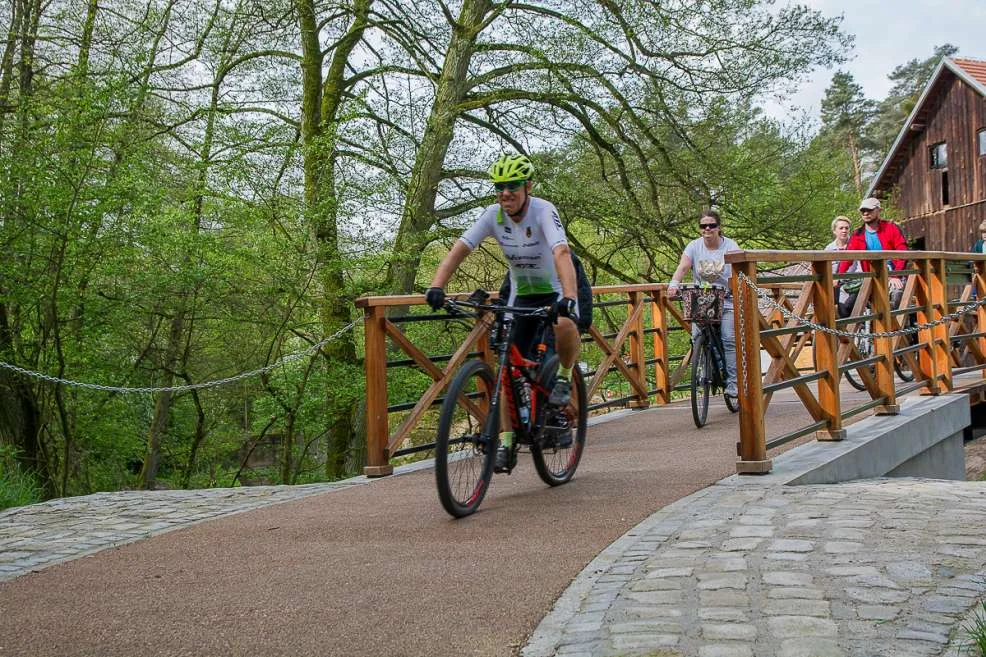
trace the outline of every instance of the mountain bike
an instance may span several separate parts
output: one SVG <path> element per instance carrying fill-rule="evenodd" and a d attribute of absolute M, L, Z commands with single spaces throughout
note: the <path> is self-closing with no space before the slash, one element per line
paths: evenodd
<path fill-rule="evenodd" d="M 452 316 L 465 316 L 490 321 L 490 347 L 496 354 L 496 372 L 483 360 L 470 360 L 461 367 L 450 384 L 442 404 L 435 450 L 435 473 L 439 499 L 446 512 L 457 518 L 472 514 L 478 509 L 488 489 L 492 477 L 495 454 L 499 444 L 500 404 L 506 401 L 514 433 L 508 475 L 517 462 L 517 453 L 523 449 L 530 450 L 538 476 L 549 486 L 563 485 L 573 477 L 583 453 L 587 426 L 587 399 L 585 383 L 578 366 L 572 369 L 571 402 L 565 407 L 553 407 L 547 403 L 559 365 L 559 358 L 545 345 L 545 337 L 550 329 L 548 309 L 511 307 L 497 302 L 488 303 L 489 294 L 478 289 L 466 301 L 446 300 L 445 309 Z M 537 320 L 534 355 L 529 359 L 514 344 L 516 326 L 515 317 L 529 317 Z"/>
<path fill-rule="evenodd" d="M 725 394 L 728 378 L 725 353 L 721 335 L 722 314 L 727 290 L 721 286 L 688 285 L 680 287 L 685 317 L 699 327 L 699 332 L 692 340 L 691 389 L 691 403 L 693 420 L 699 429 L 706 424 L 710 396 L 722 393 L 728 410 L 735 413 L 739 410 L 738 399 Z"/>

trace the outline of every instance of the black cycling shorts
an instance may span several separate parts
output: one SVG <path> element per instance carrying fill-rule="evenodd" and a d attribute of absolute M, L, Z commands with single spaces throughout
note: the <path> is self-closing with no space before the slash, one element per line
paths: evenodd
<path fill-rule="evenodd" d="M 514 343 L 525 357 L 531 357 L 537 330 L 541 319 L 534 317 L 514 317 Z M 540 308 L 549 306 L 559 298 L 559 294 L 553 293 L 539 295 L 517 296 L 510 305 L 522 308 Z M 549 327 L 543 339 L 550 349 L 554 344 L 554 331 Z"/>

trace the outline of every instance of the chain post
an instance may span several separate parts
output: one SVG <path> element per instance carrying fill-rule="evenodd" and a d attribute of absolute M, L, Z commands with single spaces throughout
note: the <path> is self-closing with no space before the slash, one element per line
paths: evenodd
<path fill-rule="evenodd" d="M 387 449 L 389 437 L 388 399 L 386 369 L 386 308 L 381 306 L 364 306 L 364 364 L 366 387 L 366 395 L 367 459 L 363 474 L 369 477 L 378 477 L 392 474 L 394 468 L 390 465 Z"/>
<path fill-rule="evenodd" d="M 940 323 L 933 329 L 934 345 L 933 353 L 938 365 L 942 383 L 946 391 L 951 391 L 954 387 L 952 377 L 952 348 L 947 323 Z M 930 271 L 932 276 L 930 288 L 933 309 L 943 318 L 948 317 L 947 271 L 945 259 L 941 258 L 934 258 L 929 261 L 931 266 Z"/>
<path fill-rule="evenodd" d="M 986 261 L 978 260 L 974 262 L 973 289 L 973 299 L 979 300 L 986 297 Z M 976 319 L 976 331 L 981 334 L 986 328 L 986 308 L 978 305 Z M 977 338 L 980 354 L 986 353 L 986 336 Z M 983 377 L 986 378 L 986 368 L 983 371 Z"/>
<path fill-rule="evenodd" d="M 645 323 L 644 318 L 644 313 L 640 312 L 628 335 L 629 341 L 628 350 L 631 360 L 630 367 L 636 377 L 638 384 L 642 390 L 647 391 L 644 334 Z M 628 313 L 632 314 L 644 301 L 644 294 L 638 291 L 629 292 L 629 302 Z M 644 396 L 638 393 L 634 395 L 634 399 L 629 402 L 630 408 L 640 409 L 649 407 L 649 399 L 645 392 Z"/>
<path fill-rule="evenodd" d="M 814 350 L 816 371 L 824 371 L 828 375 L 818 381 L 818 400 L 828 426 L 826 430 L 816 431 L 816 439 L 823 441 L 844 440 L 847 432 L 842 428 L 841 407 L 841 398 L 839 392 L 840 378 L 838 356 L 838 341 L 831 332 L 815 329 L 812 337 Z M 812 301 L 816 323 L 830 329 L 834 329 L 837 315 L 833 286 L 832 268 L 830 261 L 812 261 L 812 268 L 816 279 L 812 285 Z"/>
<path fill-rule="evenodd" d="M 652 291 L 652 298 L 651 317 L 654 330 L 653 345 L 655 385 L 656 390 L 655 403 L 661 405 L 671 403 L 671 383 L 669 363 L 668 359 L 670 351 L 668 347 L 667 312 L 668 299 L 665 286 Z"/>
<path fill-rule="evenodd" d="M 734 295 L 734 327 L 738 352 L 737 372 L 740 391 L 740 439 L 738 450 L 737 472 L 741 474 L 768 474 L 772 468 L 772 461 L 767 458 L 764 419 L 765 408 L 762 387 L 762 377 L 760 359 L 760 325 L 761 317 L 758 306 L 756 293 L 751 293 L 750 286 L 756 287 L 756 262 L 734 262 L 730 263 L 733 274 L 730 282 Z"/>
<path fill-rule="evenodd" d="M 892 337 L 896 323 L 892 316 L 889 295 L 889 274 L 886 260 L 872 260 L 869 265 L 874 273 L 870 296 L 871 308 L 874 316 L 873 323 L 874 331 L 873 352 L 882 358 L 875 364 L 876 383 L 879 397 L 885 398 L 885 403 L 874 410 L 877 415 L 896 415 L 900 413 L 900 406 L 897 402 L 894 382 Z"/>

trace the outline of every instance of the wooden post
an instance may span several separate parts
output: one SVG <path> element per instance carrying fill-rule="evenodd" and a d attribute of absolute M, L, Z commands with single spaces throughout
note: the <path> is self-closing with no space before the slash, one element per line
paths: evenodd
<path fill-rule="evenodd" d="M 656 389 L 655 404 L 667 404 L 671 402 L 671 387 L 669 356 L 667 324 L 667 313 L 666 309 L 667 299 L 664 287 L 652 291 L 653 301 L 651 312 L 652 324 L 654 329 L 653 338 L 653 352 L 655 360 L 655 385 Z"/>
<path fill-rule="evenodd" d="M 391 475 L 394 468 L 390 465 L 387 447 L 389 437 L 388 404 L 386 373 L 386 350 L 385 337 L 386 307 L 364 305 L 364 314 L 366 398 L 367 462 L 364 468 L 364 474 L 369 477 L 377 477 Z M 360 307 L 360 302 L 365 300 L 361 299 L 356 302 Z"/>
<path fill-rule="evenodd" d="M 875 364 L 876 382 L 879 396 L 885 398 L 885 403 L 874 410 L 877 415 L 895 415 L 900 413 L 900 407 L 897 403 L 894 383 L 893 362 L 893 339 L 889 337 L 873 337 L 873 352 L 882 358 Z M 889 282 L 888 269 L 886 260 L 870 260 L 870 267 L 874 274 L 870 297 L 871 309 L 874 316 L 871 326 L 872 333 L 882 333 L 891 331 L 897 325 L 892 316 L 889 298 Z"/>
<path fill-rule="evenodd" d="M 974 264 L 973 290 L 972 299 L 979 300 L 986 298 L 986 261 L 980 260 L 976 260 Z M 976 325 L 974 331 L 980 333 L 986 331 L 986 306 L 978 306 L 976 312 Z M 986 337 L 977 337 L 980 353 L 986 353 Z M 986 370 L 983 370 L 982 375 L 986 379 Z"/>
<path fill-rule="evenodd" d="M 943 323 L 936 326 L 932 329 L 933 340 L 933 352 L 941 378 L 941 382 L 947 392 L 953 389 L 952 372 L 952 346 L 948 331 L 948 323 Z M 932 305 L 932 319 L 937 320 L 949 314 L 947 290 L 947 273 L 945 259 L 940 257 L 929 260 L 931 276 L 930 289 Z"/>
<path fill-rule="evenodd" d="M 734 322 L 737 350 L 737 380 L 740 403 L 740 439 L 738 450 L 737 472 L 741 474 L 766 474 L 772 470 L 772 462 L 767 458 L 764 424 L 764 404 L 762 388 L 760 357 L 760 315 L 756 294 L 747 284 L 738 279 L 738 274 L 743 272 L 751 281 L 756 282 L 756 262 L 731 262 L 732 272 L 731 284 L 734 295 Z"/>
<path fill-rule="evenodd" d="M 647 389 L 644 341 L 644 312 L 639 312 L 629 333 L 629 344 L 628 348 L 631 361 L 631 371 L 639 385 L 640 390 L 646 391 Z M 629 403 L 630 408 L 646 408 L 650 405 L 648 395 L 637 392 Z M 643 294 L 638 291 L 631 291 L 629 295 L 629 306 L 628 313 L 632 316 L 635 309 L 643 303 Z"/>
<path fill-rule="evenodd" d="M 839 392 L 839 381 L 838 340 L 836 336 L 816 329 L 813 336 L 816 372 L 824 372 L 828 375 L 818 381 L 818 399 L 824 419 L 828 422 L 828 429 L 816 431 L 816 439 L 823 441 L 843 440 L 847 435 L 841 424 L 841 402 Z M 835 330 L 837 313 L 834 299 L 832 269 L 830 261 L 813 261 L 812 266 L 816 279 L 812 286 L 812 299 L 815 323 Z"/>
<path fill-rule="evenodd" d="M 918 332 L 919 340 L 926 347 L 920 351 L 919 360 L 922 377 L 925 381 L 925 387 L 921 389 L 921 394 L 936 395 L 941 392 L 940 377 L 940 372 L 935 354 L 934 339 L 934 331 L 930 329 L 923 329 Z M 931 263 L 924 258 L 916 262 L 919 272 L 919 278 L 916 290 L 919 305 L 918 314 L 918 323 L 923 325 L 931 321 L 934 317 L 931 280 L 932 276 Z"/>

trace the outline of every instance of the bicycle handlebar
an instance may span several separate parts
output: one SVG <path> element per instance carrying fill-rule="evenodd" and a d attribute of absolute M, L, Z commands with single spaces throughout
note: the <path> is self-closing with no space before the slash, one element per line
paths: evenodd
<path fill-rule="evenodd" d="M 468 299 L 461 301 L 449 298 L 445 303 L 445 309 L 451 314 L 461 314 L 460 308 L 469 308 L 474 310 L 501 313 L 509 312 L 518 315 L 528 317 L 547 317 L 549 313 L 549 307 L 538 307 L 534 308 L 509 306 L 503 303 L 485 303 L 479 300 L 489 298 L 489 294 L 482 290 L 475 290 Z"/>

